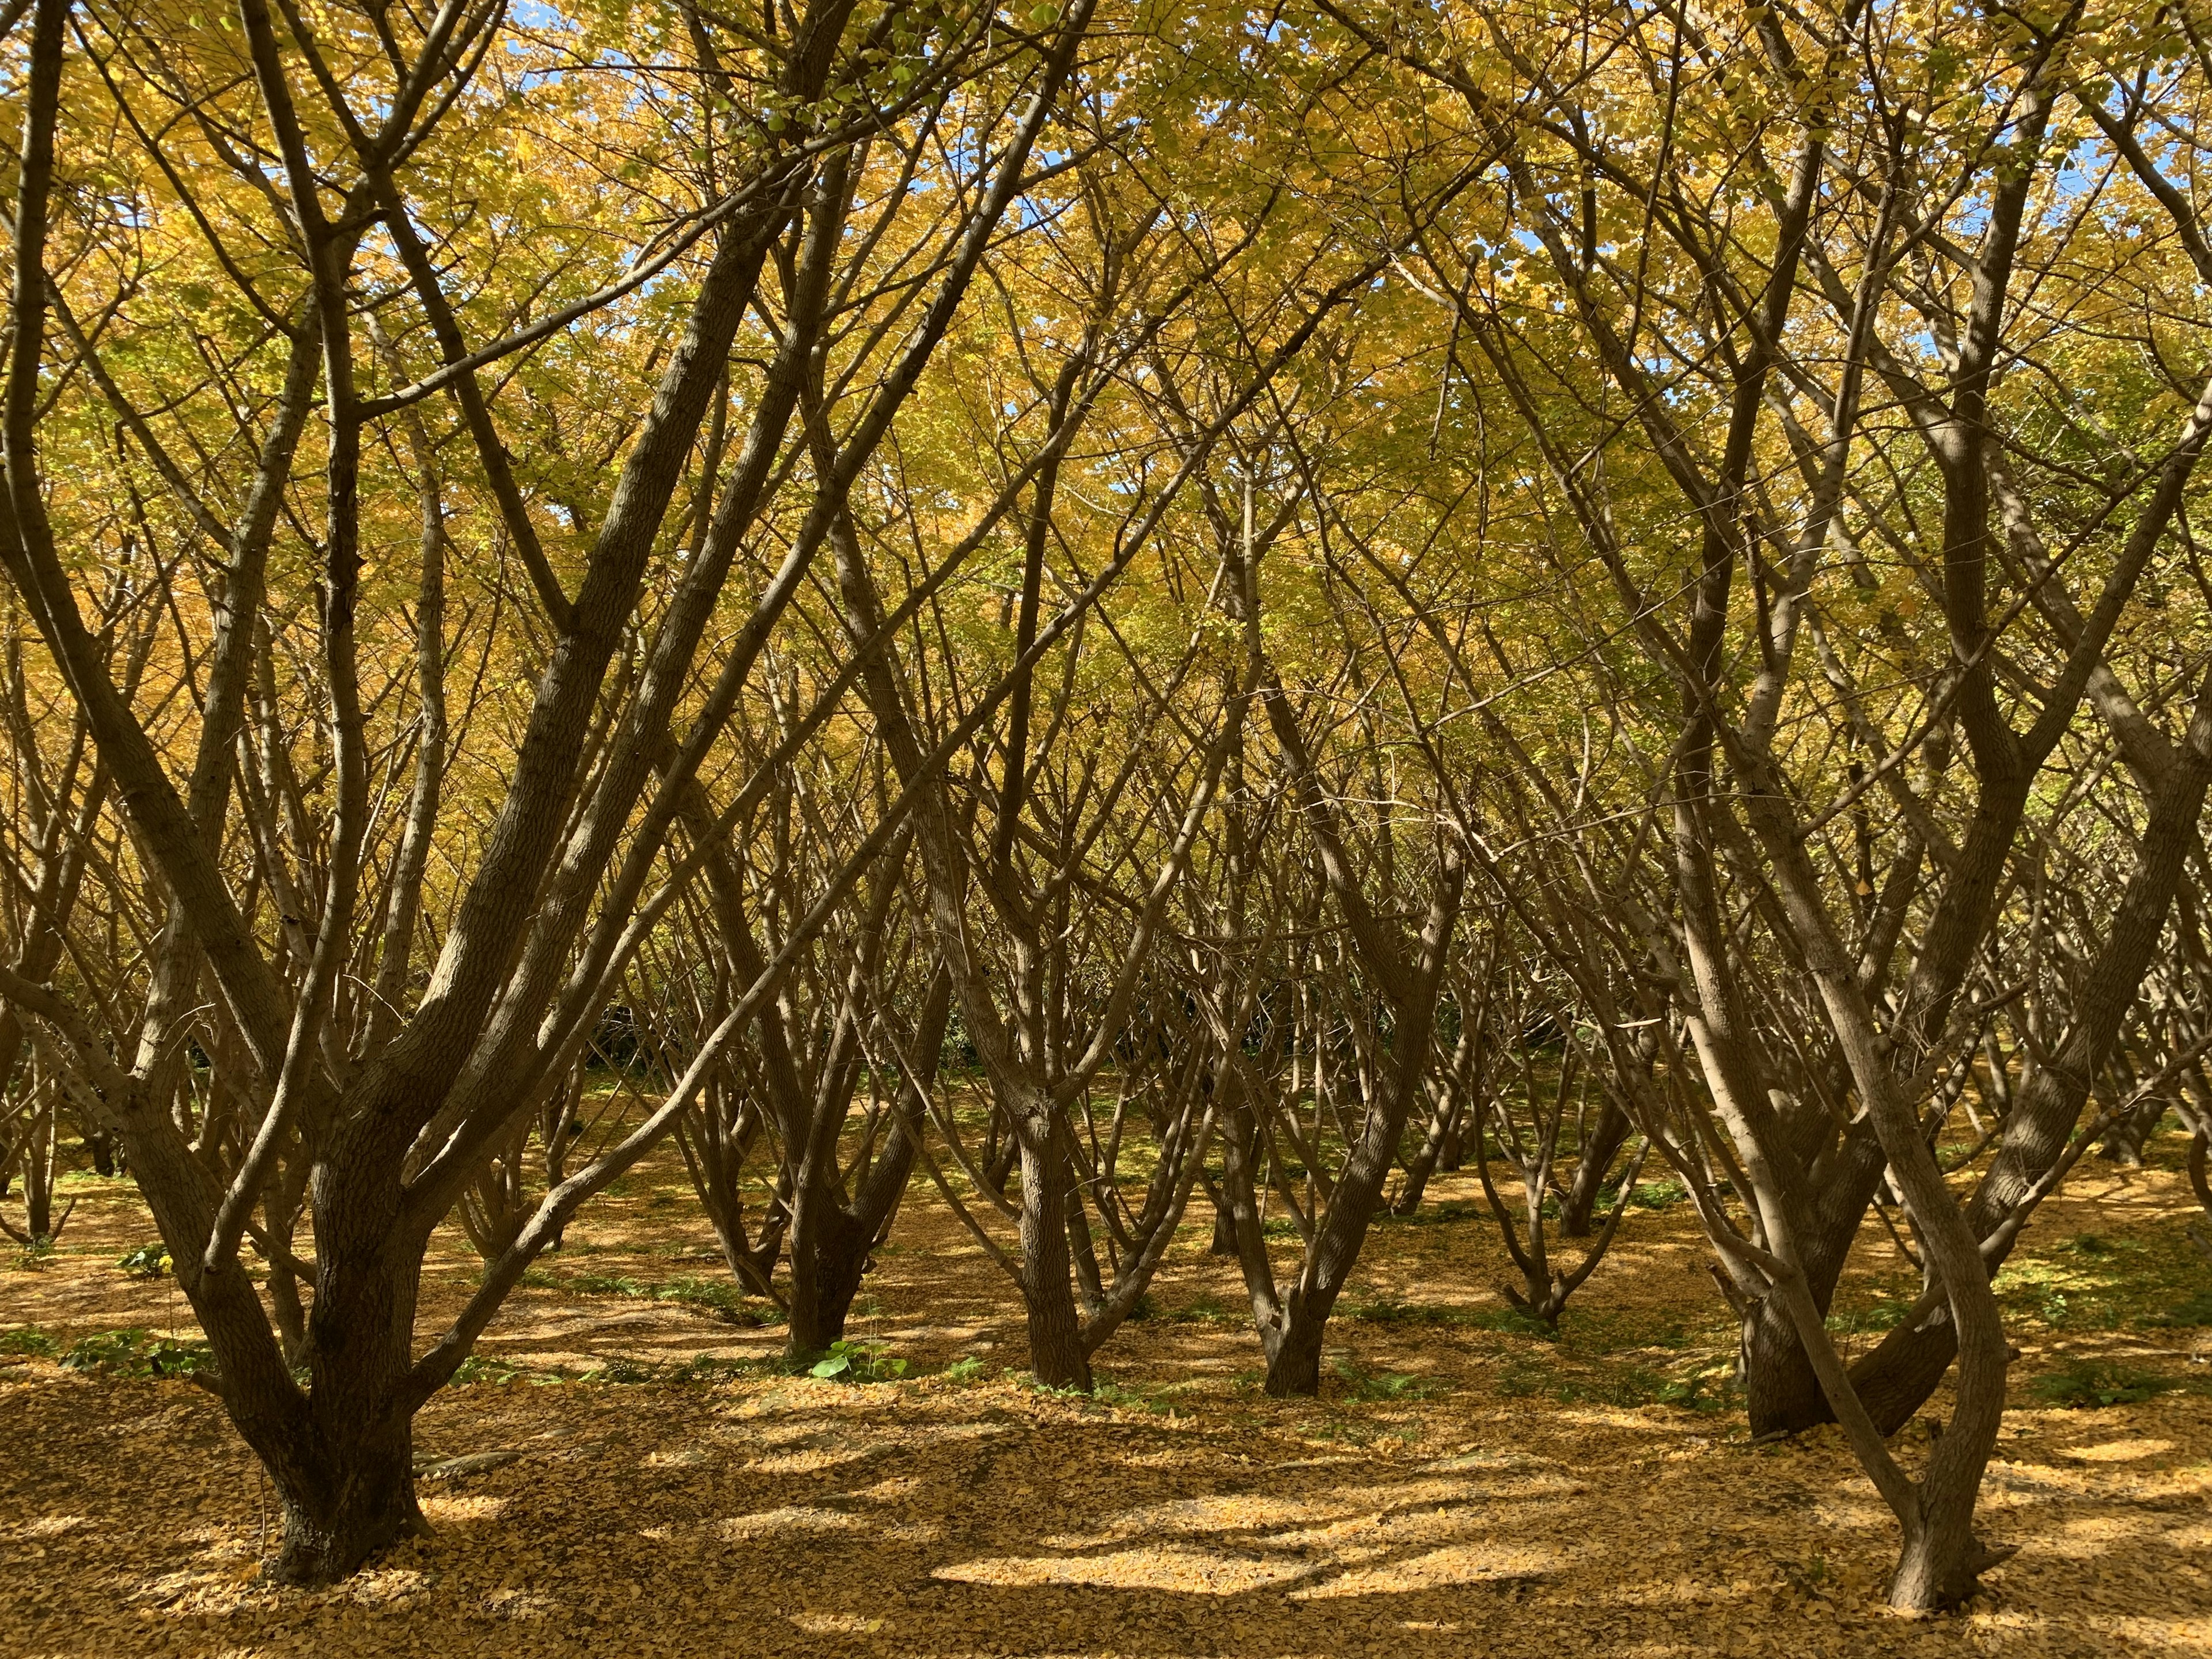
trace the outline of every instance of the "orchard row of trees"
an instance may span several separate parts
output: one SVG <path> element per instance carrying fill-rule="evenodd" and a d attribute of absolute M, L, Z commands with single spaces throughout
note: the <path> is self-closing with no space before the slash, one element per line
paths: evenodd
<path fill-rule="evenodd" d="M 1315 1393 L 1327 1323 L 1376 1216 L 1462 1158 L 1481 1171 L 1533 1317 L 1551 1322 L 1599 1263 L 1639 1174 L 1683 1184 L 1736 1316 L 1754 1433 L 1838 1420 L 1900 1527 L 1899 1607 L 1955 1603 L 1989 1563 L 1972 1513 L 2004 1402 L 2008 1347 L 1989 1282 L 2036 1208 L 2094 1142 L 2130 1146 L 2170 1107 L 2212 1127 L 2203 798 L 2212 771 L 2211 592 L 2191 524 L 2212 406 L 2200 145 L 2209 60 L 2195 6 L 1640 3 L 1192 5 L 917 0 L 697 4 L 5 0 L 10 294 L 5 349 L 0 1069 L 29 1234 L 51 1231 L 58 1122 L 136 1179 L 215 1358 L 206 1378 L 284 1500 L 281 1578 L 330 1583 L 416 1523 L 409 1426 L 576 1211 L 664 1139 L 680 1149 L 733 1274 L 786 1305 L 794 1358 L 827 1349 L 902 1201 L 948 1205 L 1008 1275 L 1040 1382 L 1079 1389 L 1192 1212 L 1242 1268 L 1272 1395 Z M 1825 1325 L 1846 1256 L 1869 1229 L 1896 1237 L 1926 1276 L 1911 1314 L 1848 1370 Z M 480 1287 L 441 1329 L 416 1318 L 424 1250 L 453 1217 L 486 1258 Z M 1887 1438 L 1948 1382 L 1946 1431 L 1912 1470 Z"/>

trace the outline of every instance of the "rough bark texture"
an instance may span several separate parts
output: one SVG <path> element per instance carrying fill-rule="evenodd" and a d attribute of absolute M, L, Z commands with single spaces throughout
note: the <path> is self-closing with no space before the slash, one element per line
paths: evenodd
<path fill-rule="evenodd" d="M 1561 1208 L 1559 1231 L 1562 1237 L 1580 1238 L 1589 1236 L 1602 1184 L 1632 1127 L 1627 1112 L 1608 1096 L 1579 1156 L 1576 1175 Z"/>
<path fill-rule="evenodd" d="M 1020 1285 L 1025 1306 L 1032 1374 L 1040 1386 L 1091 1392 L 1094 1382 L 1088 1356 L 1081 1340 L 1081 1321 L 1073 1294 L 1067 1235 L 1068 1207 L 1077 1200 L 1072 1169 L 1058 1139 L 1032 1133 L 1024 1134 L 1021 1150 L 1022 1182 Z"/>

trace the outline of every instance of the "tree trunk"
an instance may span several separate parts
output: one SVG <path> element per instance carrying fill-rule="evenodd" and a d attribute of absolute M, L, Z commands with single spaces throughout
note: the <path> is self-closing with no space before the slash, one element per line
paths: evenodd
<path fill-rule="evenodd" d="M 848 1203 L 838 1170 L 837 1135 L 854 1094 L 848 1083 L 814 1105 L 790 1234 L 792 1284 L 787 1357 L 794 1362 L 817 1357 L 844 1337 L 850 1310 L 875 1249 L 886 1236 L 913 1169 L 921 1123 L 902 1118 L 896 1103 L 884 1141 L 860 1166 L 855 1193 Z M 919 1075 L 906 1081 L 918 1104 L 933 1085 L 951 1008 L 951 976 L 941 967 L 932 977 L 918 1028 Z"/>
<path fill-rule="evenodd" d="M 427 1530 L 413 1491 L 411 1419 L 422 1401 L 412 1379 L 411 1335 L 419 1291 L 423 1239 L 401 1220 L 397 1163 L 355 1141 L 316 1163 L 312 1176 L 318 1274 L 307 1337 L 310 1392 L 285 1395 L 277 1374 L 226 1379 L 232 1419 L 266 1464 L 285 1508 L 283 1541 L 271 1575 L 279 1583 L 313 1587 L 338 1582 L 404 1535 Z M 235 1316 L 228 1307 L 203 1306 L 194 1298 L 204 1326 Z M 221 1285 L 226 1304 L 253 1297 L 252 1285 Z M 234 1266 L 220 1276 L 232 1282 L 242 1278 Z"/>
<path fill-rule="evenodd" d="M 864 1262 L 867 1240 L 860 1240 L 857 1252 L 850 1235 L 855 1231 L 834 1192 L 823 1182 L 809 1179 L 797 1187 L 788 1237 L 789 1262 L 787 1360 L 795 1366 L 813 1362 L 842 1337 L 846 1319 L 859 1277 L 855 1257 Z M 846 1283 L 847 1268 L 854 1269 Z"/>
<path fill-rule="evenodd" d="M 1580 1238 L 1589 1236 L 1601 1186 L 1632 1127 L 1626 1111 L 1608 1095 L 1586 1144 L 1579 1149 L 1577 1171 L 1565 1201 L 1562 1204 L 1559 1231 L 1562 1237 Z"/>
<path fill-rule="evenodd" d="M 43 1099 L 33 1109 L 33 1119 L 22 1156 L 23 1194 L 28 1234 L 33 1242 L 52 1240 L 55 1231 L 53 1221 L 55 1112 L 52 1089 L 42 1089 Z"/>
<path fill-rule="evenodd" d="M 1306 1311 L 1302 1297 L 1294 1293 L 1286 1309 L 1285 1326 L 1278 1340 L 1269 1347 L 1264 1387 L 1267 1395 L 1276 1398 L 1312 1398 L 1319 1395 L 1322 1350 L 1326 1331 L 1326 1316 L 1312 1317 Z"/>
<path fill-rule="evenodd" d="M 817 1358 L 844 1336 L 851 1310 L 885 1216 L 857 1214 L 845 1205 L 836 1189 L 825 1182 L 810 1181 L 797 1198 L 789 1233 L 790 1279 L 787 1358 L 794 1365 Z"/>
<path fill-rule="evenodd" d="M 794 1359 L 807 1352 L 818 1354 L 845 1336 L 850 1310 L 875 1249 L 884 1237 L 914 1162 L 913 1144 L 903 1133 L 895 1133 L 881 1152 L 850 1209 L 832 1200 L 825 1208 L 830 1218 L 811 1247 L 811 1273 L 804 1276 L 811 1286 L 801 1310 L 799 1249 L 793 1243 L 790 1355 Z M 800 1348 L 802 1335 L 812 1344 L 810 1349 Z"/>
<path fill-rule="evenodd" d="M 2170 1108 L 2170 1101 L 2154 1097 L 2118 1120 L 2108 1131 L 2097 1149 L 2100 1157 L 2128 1169 L 2142 1167 L 2144 1146 Z"/>
<path fill-rule="evenodd" d="M 1055 1132 L 1047 1126 L 1039 1146 L 1036 1129 L 1021 1136 L 1020 1286 L 1025 1304 L 1032 1374 L 1040 1386 L 1091 1392 L 1094 1378 L 1080 1338 L 1080 1322 L 1071 1279 L 1066 1218 L 1075 1195 L 1073 1171 Z"/>
<path fill-rule="evenodd" d="M 2012 1547 L 1990 1548 L 1975 1536 L 1973 1521 L 1984 1463 L 1971 1458 L 1949 1458 L 1941 1444 L 1917 1491 L 1917 1512 L 1905 1518 L 1899 1564 L 1889 1587 L 1889 1606 L 1902 1612 L 1934 1613 L 1958 1607 L 1978 1592 L 1980 1574 L 2015 1553 Z M 1999 1358 L 1996 1386 L 2002 1388 L 2002 1359 Z"/>
<path fill-rule="evenodd" d="M 816 1352 L 826 1352 L 832 1344 L 844 1338 L 852 1308 L 877 1241 L 876 1231 L 842 1211 L 838 1222 L 816 1248 L 812 1292 L 808 1313 Z M 798 1295 L 793 1293 L 792 1353 L 797 1356 L 801 1325 Z M 794 1267 L 794 1291 L 798 1282 Z"/>
<path fill-rule="evenodd" d="M 1810 1183 L 1815 1191 L 1809 1223 L 1796 1229 L 1801 1267 L 1816 1307 L 1824 1316 L 1828 1313 L 1841 1273 L 1887 1166 L 1878 1141 L 1866 1121 L 1854 1125 L 1831 1156 L 1815 1165 Z M 1788 1316 L 1777 1299 L 1766 1298 L 1750 1304 L 1741 1326 L 1740 1356 L 1749 1430 L 1753 1439 L 1796 1433 L 1835 1419 Z"/>
<path fill-rule="evenodd" d="M 1466 1098 L 1455 1085 L 1457 1079 L 1447 1079 L 1443 1099 L 1427 1121 L 1421 1145 L 1406 1165 L 1406 1182 L 1391 1208 L 1391 1213 L 1402 1217 L 1417 1212 L 1430 1179 L 1439 1166 L 1447 1148 L 1456 1148 L 1460 1137 L 1460 1125 L 1467 1109 Z"/>
<path fill-rule="evenodd" d="M 1219 1257 L 1236 1258 L 1239 1254 L 1235 1218 L 1225 1202 L 1217 1199 L 1209 1255 Z"/>
<path fill-rule="evenodd" d="M 420 1270 L 420 1240 L 337 1205 L 321 1210 L 316 1294 L 308 1321 L 307 1390 L 273 1341 L 252 1280 L 235 1263 L 211 1273 L 182 1263 L 179 1275 L 222 1365 L 219 1389 L 230 1419 L 267 1471 L 283 1507 L 283 1526 L 279 1551 L 264 1570 L 275 1583 L 314 1589 L 341 1582 L 402 1536 L 428 1531 L 414 1493 L 411 1417 L 422 1402 L 422 1390 L 410 1376 L 410 1337 Z"/>
<path fill-rule="evenodd" d="M 1454 1115 L 1440 1147 L 1437 1160 L 1437 1169 L 1445 1173 L 1456 1173 L 1463 1169 L 1465 1161 L 1464 1126 L 1468 1113 L 1463 1109 Z"/>
<path fill-rule="evenodd" d="M 412 1464 L 411 1418 L 401 1410 L 383 1423 L 339 1434 L 325 1434 L 313 1455 L 276 1481 L 284 1510 L 282 1548 L 269 1573 L 276 1583 L 317 1589 L 340 1582 L 403 1536 L 428 1531 L 416 1499 Z"/>
<path fill-rule="evenodd" d="M 1748 1304 L 1740 1328 L 1740 1376 L 1745 1389 L 1748 1427 L 1754 1440 L 1796 1431 L 1834 1419 L 1833 1413 L 1787 1316 L 1774 1297 L 1762 1297 Z M 1816 1297 L 1825 1312 L 1826 1297 Z"/>

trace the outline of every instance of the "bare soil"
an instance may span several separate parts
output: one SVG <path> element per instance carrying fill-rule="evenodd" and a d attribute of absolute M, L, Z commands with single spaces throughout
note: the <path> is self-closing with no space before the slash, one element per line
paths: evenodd
<path fill-rule="evenodd" d="M 1206 1256 L 1207 1228 L 1191 1223 L 1139 1320 L 1107 1346 L 1097 1400 L 1042 1395 L 1024 1384 L 1018 1304 L 984 1252 L 919 1188 L 866 1285 L 854 1333 L 889 1380 L 860 1383 L 777 1373 L 781 1330 L 731 1291 L 673 1161 L 649 1164 L 584 1217 L 494 1326 L 470 1382 L 445 1390 L 418 1421 L 433 1530 L 336 1591 L 276 1592 L 256 1580 L 276 1523 L 267 1487 L 212 1398 L 184 1379 L 129 1376 L 153 1338 L 195 1335 L 173 1282 L 115 1265 L 154 1233 L 128 1183 L 72 1179 L 78 1208 L 52 1255 L 0 1273 L 0 1653 L 20 1656 L 1020 1654 L 1106 1656 L 2069 1654 L 2212 1655 L 2212 1281 L 2185 1237 L 2193 1207 L 2165 1144 L 2144 1171 L 2089 1167 L 2045 1210 L 2000 1285 L 2017 1346 L 2014 1409 L 1984 1493 L 1984 1534 L 2021 1549 L 1961 1613 L 1911 1622 L 1881 1607 L 1893 1527 L 1833 1431 L 1754 1448 L 1728 1381 L 1732 1334 L 1687 1207 L 1638 1210 L 1553 1339 L 1517 1327 L 1495 1288 L 1506 1264 L 1471 1176 L 1438 1184 L 1422 1219 L 1379 1226 L 1335 1331 L 1327 1398 L 1267 1401 L 1234 1265 Z M 1854 1342 L 1870 1342 L 1915 1280 L 1887 1240 L 1867 1244 L 1838 1310 Z M 457 1233 L 433 1255 L 422 1330 L 460 1305 L 477 1264 Z M 2132 1402 L 2068 1407 L 2104 1389 Z"/>

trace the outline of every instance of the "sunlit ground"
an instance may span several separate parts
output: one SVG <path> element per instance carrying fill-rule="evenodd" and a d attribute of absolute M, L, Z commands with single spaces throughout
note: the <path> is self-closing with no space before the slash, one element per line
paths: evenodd
<path fill-rule="evenodd" d="M 773 1374 L 779 1330 L 733 1297 L 673 1164 L 647 1169 L 580 1225 L 501 1319 L 469 1385 L 447 1390 L 420 1419 L 426 1510 L 436 1530 L 337 1592 L 275 1594 L 252 1582 L 276 1521 L 266 1488 L 212 1401 L 186 1382 L 122 1376 L 152 1338 L 109 1343 L 125 1358 L 88 1370 L 18 1358 L 0 1382 L 9 1440 L 0 1521 L 0 1650 L 11 1654 L 1319 1654 L 2212 1653 L 2212 1419 L 2206 1273 L 2184 1237 L 2189 1197 L 2174 1170 L 2085 1169 L 2000 1283 L 2016 1344 L 2015 1408 L 1984 1494 L 1984 1535 L 2022 1548 L 1962 1614 L 1910 1623 L 1881 1608 L 1893 1527 L 1832 1431 L 1750 1448 L 1728 1376 L 1729 1330 L 1685 1209 L 1640 1210 L 1554 1340 L 1519 1328 L 1495 1290 L 1504 1255 L 1464 1176 L 1432 1194 L 1453 1218 L 1381 1226 L 1340 1320 L 1322 1401 L 1267 1401 L 1233 1266 L 1208 1258 L 1195 1224 L 1148 1310 L 1102 1352 L 1099 1401 L 1042 1396 L 1018 1381 L 1020 1327 L 997 1268 L 920 1192 L 868 1285 L 854 1331 L 905 1378 L 859 1386 Z M 80 1182 L 81 1207 L 52 1259 L 0 1274 L 0 1324 L 33 1327 L 58 1355 L 119 1327 L 191 1335 L 170 1280 L 130 1279 L 113 1262 L 151 1232 L 125 1187 Z M 1911 1286 L 1886 1242 L 1859 1263 L 1835 1322 L 1853 1344 L 1872 1342 Z M 425 1325 L 465 1295 L 474 1261 L 456 1239 L 435 1258 Z M 1899 1437 L 1910 1462 L 1927 1443 L 1919 1425 Z"/>

